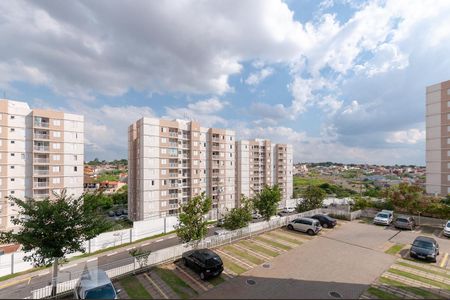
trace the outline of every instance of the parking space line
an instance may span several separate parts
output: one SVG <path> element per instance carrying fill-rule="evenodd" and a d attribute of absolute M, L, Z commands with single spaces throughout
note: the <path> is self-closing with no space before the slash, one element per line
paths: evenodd
<path fill-rule="evenodd" d="M 160 294 L 164 296 L 165 299 L 169 299 L 169 298 L 155 282 L 145 273 L 144 274 L 144 275 L 151 284 L 157 289 Z"/>
<path fill-rule="evenodd" d="M 117 254 L 119 252 L 115 252 L 111 253 L 106 255 L 107 256 L 112 256 Z"/>
<path fill-rule="evenodd" d="M 150 244 L 151 243 L 145 243 L 140 246 L 146 246 Z"/>
<path fill-rule="evenodd" d="M 163 237 L 162 239 L 159 239 L 154 242 L 160 242 L 164 241 Z"/>
<path fill-rule="evenodd" d="M 176 267 L 181 273 L 187 277 L 196 284 L 200 287 L 205 291 L 208 291 L 208 288 L 206 287 L 201 283 L 182 268 L 180 266 L 176 266 Z"/>
<path fill-rule="evenodd" d="M 91 259 L 90 259 L 85 262 L 90 262 L 95 261 L 99 258 L 96 257 Z"/>
<path fill-rule="evenodd" d="M 449 254 L 447 253 L 446 252 L 440 264 L 441 269 L 442 268 L 445 267 L 446 263 L 447 263 Z"/>
<path fill-rule="evenodd" d="M 241 264 L 245 266 L 245 268 L 248 268 L 251 269 L 255 267 L 251 265 L 250 264 L 243 261 L 231 255 L 230 254 L 218 249 L 216 249 L 216 251 L 228 257 L 233 261 L 233 260 L 240 263 Z"/>
<path fill-rule="evenodd" d="M 130 247 L 132 248 L 127 248 L 126 251 L 129 251 L 135 248 L 136 247 Z"/>
<path fill-rule="evenodd" d="M 267 261 L 272 259 L 262 254 L 256 252 L 248 248 L 241 245 L 235 244 L 233 244 L 233 246 L 243 251 L 245 251 L 253 254 Z"/>
<path fill-rule="evenodd" d="M 48 271 L 44 272 L 38 275 L 39 276 L 44 276 L 49 274 L 50 272 L 51 271 Z M 62 269 L 63 268 L 59 269 L 62 270 Z"/>

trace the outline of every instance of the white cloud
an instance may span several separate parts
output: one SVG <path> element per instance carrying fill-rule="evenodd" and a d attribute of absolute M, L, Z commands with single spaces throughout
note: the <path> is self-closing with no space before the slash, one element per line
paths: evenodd
<path fill-rule="evenodd" d="M 396 143 L 403 144 L 415 144 L 419 142 L 421 142 L 425 140 L 425 130 L 422 130 L 414 128 L 413 129 L 398 131 L 392 132 L 387 136 L 386 141 L 388 143 L 392 143 L 392 144 Z"/>
<path fill-rule="evenodd" d="M 251 73 L 247 79 L 245 81 L 246 84 L 254 86 L 257 85 L 265 79 L 273 74 L 273 68 L 263 68 L 257 72 Z"/>
<path fill-rule="evenodd" d="M 222 101 L 216 98 L 210 98 L 212 99 L 203 100 L 188 104 L 188 107 L 165 107 L 165 116 L 162 118 L 177 119 L 186 119 L 195 120 L 200 122 L 201 126 L 207 127 L 222 126 L 226 126 L 228 123 L 226 119 L 217 115 L 221 111 L 229 104 L 227 101 Z"/>
<path fill-rule="evenodd" d="M 228 80 L 231 75 L 239 73 L 242 68 L 241 61 L 260 60 L 268 63 L 291 60 L 298 55 L 304 34 L 301 24 L 293 20 L 293 13 L 282 0 L 214 1 L 145 1 L 126 6 L 113 4 L 107 0 L 68 2 L 63 4 L 56 4 L 49 1 L 0 1 L 0 34 L 3 44 L 9 46 L 0 48 L 2 62 L 15 77 L 5 76 L 0 77 L 0 84 L 6 85 L 14 80 L 29 81 L 33 75 L 23 73 L 20 69 L 37 70 L 45 80 L 40 82 L 60 94 L 74 98 L 92 99 L 94 93 L 112 96 L 122 95 L 131 89 L 148 92 L 169 92 L 222 94 L 232 90 Z"/>

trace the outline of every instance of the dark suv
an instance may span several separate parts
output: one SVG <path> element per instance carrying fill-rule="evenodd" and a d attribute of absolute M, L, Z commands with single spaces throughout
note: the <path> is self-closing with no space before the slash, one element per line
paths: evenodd
<path fill-rule="evenodd" d="M 209 278 L 219 276 L 223 270 L 223 263 L 220 257 L 214 252 L 208 249 L 200 249 L 188 251 L 182 254 L 182 260 L 186 267 L 190 268 L 197 273 L 199 273 L 201 279 L 205 280 Z"/>
<path fill-rule="evenodd" d="M 428 260 L 432 260 L 430 261 L 435 262 L 437 261 L 437 257 L 439 254 L 439 246 L 436 240 L 435 239 L 423 236 L 418 236 L 414 241 L 411 247 L 410 252 L 410 256 L 413 258 L 418 258 Z"/>
<path fill-rule="evenodd" d="M 318 214 L 313 216 L 310 218 L 318 220 L 321 226 L 325 228 L 331 228 L 335 227 L 337 223 L 336 219 L 330 217 L 326 215 L 320 214 Z"/>

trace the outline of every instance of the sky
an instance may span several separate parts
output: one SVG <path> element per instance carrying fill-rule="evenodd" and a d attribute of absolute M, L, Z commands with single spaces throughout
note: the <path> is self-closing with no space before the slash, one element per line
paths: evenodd
<path fill-rule="evenodd" d="M 402 164 L 425 165 L 425 87 L 450 79 L 450 1 L 404 0 L 384 1 L 320 0 L 228 0 L 130 1 L 126 3 L 116 0 L 70 1 L 6 1 L 0 1 L 0 97 L 29 102 L 31 108 L 48 108 L 85 115 L 85 160 L 96 158 L 109 160 L 127 158 L 127 127 L 142 116 L 196 120 L 203 126 L 234 129 L 239 139 L 266 138 L 279 143 L 293 144 L 295 162 L 333 161 L 347 163 Z"/>

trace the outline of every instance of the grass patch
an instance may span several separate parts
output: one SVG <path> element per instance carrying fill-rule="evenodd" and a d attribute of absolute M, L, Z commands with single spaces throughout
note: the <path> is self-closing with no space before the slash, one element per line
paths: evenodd
<path fill-rule="evenodd" d="M 430 273 L 444 277 L 450 279 L 450 275 L 446 274 L 444 269 L 441 272 L 436 270 L 438 268 L 430 269 L 429 269 L 414 265 L 403 262 L 397 262 L 397 264 L 403 266 L 416 269 L 422 271 Z"/>
<path fill-rule="evenodd" d="M 247 271 L 248 270 L 235 263 L 226 258 L 222 257 L 221 258 L 226 268 L 230 270 L 234 273 L 239 275 Z"/>
<path fill-rule="evenodd" d="M 234 254 L 243 258 L 248 261 L 257 265 L 259 265 L 263 263 L 265 261 L 257 257 L 251 255 L 247 253 L 232 246 L 226 246 L 222 248 Z"/>
<path fill-rule="evenodd" d="M 320 185 L 328 182 L 323 179 L 314 177 L 304 177 L 294 176 L 293 179 L 293 183 L 294 187 L 298 187 L 303 186 L 313 185 L 315 186 Z"/>
<path fill-rule="evenodd" d="M 217 276 L 212 278 L 211 278 L 207 281 L 210 283 L 215 286 L 216 286 L 224 282 L 225 282 L 225 278 L 224 280 L 221 276 Z"/>
<path fill-rule="evenodd" d="M 256 244 L 246 240 L 240 242 L 237 244 L 241 244 L 246 247 L 249 248 L 254 251 L 263 254 L 273 257 L 275 257 L 279 255 L 279 253 L 275 251 L 268 249 Z"/>
<path fill-rule="evenodd" d="M 265 234 L 267 234 L 276 238 L 278 238 L 282 240 L 286 241 L 293 244 L 300 245 L 303 243 L 303 242 L 296 239 L 285 236 L 285 235 L 274 232 L 269 232 Z"/>
<path fill-rule="evenodd" d="M 447 290 L 450 290 L 450 285 L 444 283 L 420 276 L 415 274 L 409 273 L 404 271 L 391 268 L 387 271 L 389 272 L 397 275 L 406 277 L 415 280 L 428 284 Z"/>
<path fill-rule="evenodd" d="M 385 253 L 393 255 L 397 254 L 405 245 L 403 244 L 396 244 L 392 246 L 387 250 L 386 249 Z"/>
<path fill-rule="evenodd" d="M 370 287 L 367 291 L 372 295 L 376 297 L 378 298 L 376 299 L 401 299 L 401 298 L 395 295 L 389 293 L 385 291 L 378 289 L 379 288 Z"/>
<path fill-rule="evenodd" d="M 128 295 L 131 299 L 152 299 L 152 297 L 142 285 L 137 278 L 136 278 L 132 276 L 128 276 L 126 277 L 119 280 L 119 281 Z"/>
<path fill-rule="evenodd" d="M 188 299 L 191 295 L 195 295 L 198 293 L 194 290 L 187 284 L 170 270 L 161 268 L 156 268 L 155 271 L 160 278 L 179 296 L 183 299 Z"/>
<path fill-rule="evenodd" d="M 440 296 L 428 291 L 421 288 L 410 286 L 398 281 L 390 279 L 391 278 L 382 277 L 378 280 L 382 283 L 390 285 L 411 293 L 421 296 L 426 299 L 445 299 L 444 297 Z"/>
<path fill-rule="evenodd" d="M 276 248 L 285 249 L 283 250 L 288 250 L 292 249 L 291 247 L 284 244 L 279 243 L 268 239 L 260 236 L 258 236 L 254 238 L 256 239 L 272 246 Z"/>

